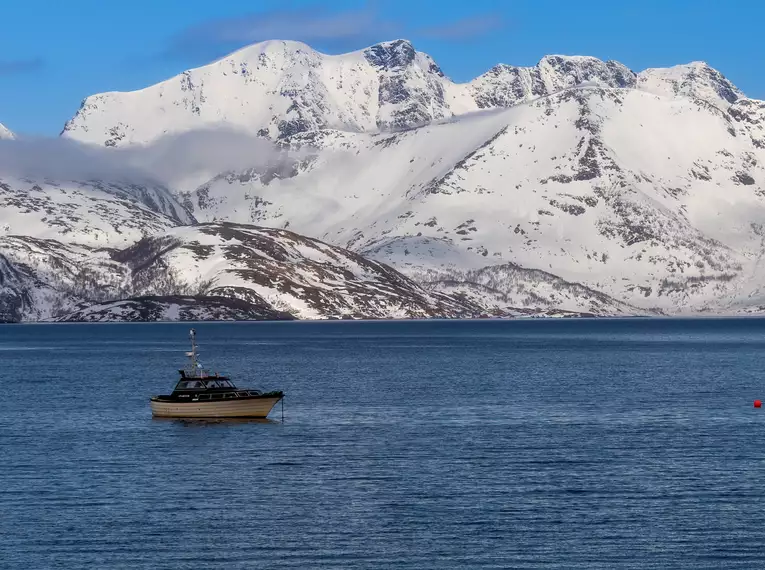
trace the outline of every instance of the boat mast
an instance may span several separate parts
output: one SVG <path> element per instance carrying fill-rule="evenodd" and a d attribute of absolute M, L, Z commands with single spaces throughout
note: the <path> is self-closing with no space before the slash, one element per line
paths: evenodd
<path fill-rule="evenodd" d="M 197 370 L 197 363 L 196 346 L 195 339 L 196 333 L 195 329 L 190 329 L 190 337 L 192 346 L 192 350 L 188 355 L 191 359 L 191 369 L 194 374 Z"/>

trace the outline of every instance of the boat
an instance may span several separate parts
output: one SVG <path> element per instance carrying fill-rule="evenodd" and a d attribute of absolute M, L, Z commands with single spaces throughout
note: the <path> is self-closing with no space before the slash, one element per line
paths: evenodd
<path fill-rule="evenodd" d="M 229 377 L 211 373 L 203 368 L 198 359 L 196 339 L 196 330 L 190 329 L 191 351 L 185 354 L 190 360 L 188 367 L 179 370 L 180 378 L 171 394 L 151 396 L 150 401 L 152 415 L 156 417 L 175 418 L 266 418 L 277 403 L 283 400 L 284 395 L 282 391 L 262 392 L 258 390 L 238 388 Z"/>

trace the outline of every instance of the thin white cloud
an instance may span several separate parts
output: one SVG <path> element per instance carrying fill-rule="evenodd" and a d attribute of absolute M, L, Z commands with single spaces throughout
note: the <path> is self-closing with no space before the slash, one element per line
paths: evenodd
<path fill-rule="evenodd" d="M 20 137 L 15 140 L 0 140 L 0 178 L 7 176 L 35 180 L 70 181 L 88 181 L 95 180 L 159 184 L 177 190 L 183 181 L 199 179 L 225 172 L 234 172 L 252 168 L 272 167 L 287 163 L 311 154 L 311 149 L 289 152 L 268 140 L 225 127 L 210 129 L 202 129 L 164 137 L 149 145 L 135 145 L 120 150 L 84 144 L 65 138 L 40 138 Z"/>

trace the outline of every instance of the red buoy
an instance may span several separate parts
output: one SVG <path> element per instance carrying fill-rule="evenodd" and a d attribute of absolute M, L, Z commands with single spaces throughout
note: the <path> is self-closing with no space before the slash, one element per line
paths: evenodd
<path fill-rule="evenodd" d="M 755 400 L 754 403 L 754 407 L 757 408 L 761 408 L 762 406 L 762 402 L 759 400 Z"/>

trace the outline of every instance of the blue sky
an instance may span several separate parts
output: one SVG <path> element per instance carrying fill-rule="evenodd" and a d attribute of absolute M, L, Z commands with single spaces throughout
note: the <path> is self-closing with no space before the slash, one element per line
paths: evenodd
<path fill-rule="evenodd" d="M 430 53 L 453 80 L 467 81 L 499 63 L 530 66 L 549 53 L 590 55 L 620 61 L 634 70 L 704 60 L 722 72 L 751 97 L 765 99 L 765 44 L 761 39 L 762 23 L 765 19 L 765 2 L 736 0 L 643 0 L 639 2 L 615 0 L 469 0 L 308 1 L 304 0 L 65 0 L 29 0 L 3 3 L 0 42 L 0 122 L 17 132 L 38 135 L 57 135 L 85 96 L 102 91 L 138 89 L 212 60 L 240 46 L 266 39 L 301 39 L 321 51 L 336 53 L 361 48 L 379 41 L 404 37 L 413 41 L 417 49 Z"/>

